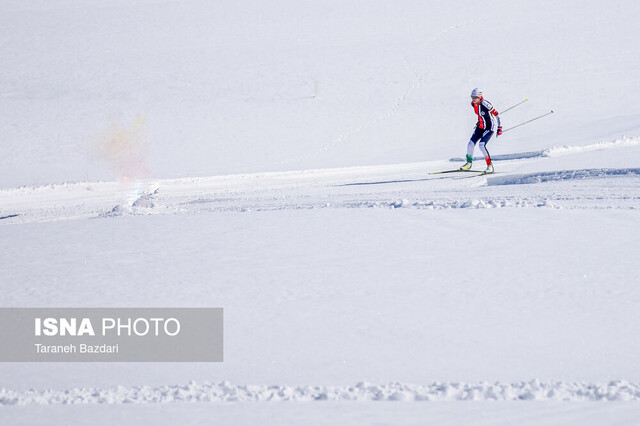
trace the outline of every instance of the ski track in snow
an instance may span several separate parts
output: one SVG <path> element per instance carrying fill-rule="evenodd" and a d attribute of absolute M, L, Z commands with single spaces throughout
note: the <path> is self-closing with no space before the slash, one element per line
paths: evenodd
<path fill-rule="evenodd" d="M 458 173 L 434 175 L 429 172 L 448 168 L 445 161 L 377 166 L 262 173 L 121 183 L 114 182 L 72 183 L 0 189 L 0 224 L 12 224 L 135 215 L 178 214 L 213 212 L 237 212 L 334 208 L 351 209 L 374 208 L 407 208 L 427 210 L 507 208 L 608 209 L 640 209 L 640 194 L 638 187 L 640 168 L 595 168 L 551 170 L 517 174 L 509 171 L 509 167 L 516 172 L 523 161 L 545 161 L 543 157 L 582 153 L 597 150 L 640 146 L 640 137 L 582 146 L 548 148 L 537 153 L 521 153 L 504 156 L 502 171 L 494 175 L 462 176 Z"/>
<path fill-rule="evenodd" d="M 551 172 L 546 172 L 534 173 L 504 177 L 497 177 L 488 181 L 488 185 L 508 185 L 531 184 L 547 182 L 570 180 L 574 180 L 612 176 L 623 176 L 640 175 L 640 168 L 631 168 L 627 169 L 596 169 L 574 170 L 567 170 Z"/>
<path fill-rule="evenodd" d="M 297 386 L 234 385 L 226 381 L 216 384 L 191 382 L 187 385 L 125 387 L 121 386 L 106 388 L 75 388 L 67 390 L 30 390 L 22 392 L 0 389 L 0 406 L 39 404 L 111 404 L 144 403 L 211 402 L 319 401 L 568 401 L 572 402 L 589 401 L 640 401 L 640 384 L 623 381 L 612 381 L 606 384 L 557 382 L 543 382 L 533 380 L 528 382 L 512 383 L 434 383 L 427 385 L 416 385 L 397 383 L 378 385 L 361 382 L 354 386 Z"/>

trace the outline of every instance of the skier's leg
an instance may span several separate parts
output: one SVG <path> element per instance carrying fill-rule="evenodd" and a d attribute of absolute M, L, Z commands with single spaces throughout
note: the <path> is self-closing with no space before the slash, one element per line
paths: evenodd
<path fill-rule="evenodd" d="M 462 167 L 469 170 L 473 161 L 473 155 L 476 143 L 480 140 L 483 134 L 482 129 L 475 129 L 468 143 L 467 150 L 466 159 L 467 163 Z"/>
<path fill-rule="evenodd" d="M 460 170 L 463 171 L 469 170 L 472 168 L 473 156 L 473 152 L 475 147 L 475 143 L 472 138 L 469 142 L 467 147 L 466 162 L 463 166 L 460 167 Z"/>
<path fill-rule="evenodd" d="M 489 141 L 493 134 L 493 131 L 487 131 L 480 141 L 479 146 L 480 150 L 484 157 L 487 165 L 485 172 L 493 172 L 494 170 L 491 159 L 490 155 L 486 147 L 486 145 Z"/>
<path fill-rule="evenodd" d="M 466 161 L 470 164 L 473 160 L 473 155 L 475 147 L 475 142 L 472 140 L 470 140 L 467 147 Z"/>
<path fill-rule="evenodd" d="M 492 163 L 491 160 L 490 155 L 487 149 L 486 148 L 486 143 L 484 142 L 480 142 L 479 146 L 480 150 L 483 155 L 485 159 L 486 164 L 489 165 Z"/>
<path fill-rule="evenodd" d="M 487 166 L 491 165 L 492 164 L 490 155 L 487 149 L 486 150 L 486 145 L 489 141 L 493 135 L 493 131 L 487 131 L 483 136 L 480 141 L 479 146 L 479 148 L 485 159 Z"/>

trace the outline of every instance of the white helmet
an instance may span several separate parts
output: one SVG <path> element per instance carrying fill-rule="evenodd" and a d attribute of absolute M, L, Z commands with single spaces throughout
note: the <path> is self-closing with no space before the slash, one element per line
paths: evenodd
<path fill-rule="evenodd" d="M 471 98 L 481 98 L 482 96 L 482 90 L 478 88 L 474 88 L 471 93 Z"/>

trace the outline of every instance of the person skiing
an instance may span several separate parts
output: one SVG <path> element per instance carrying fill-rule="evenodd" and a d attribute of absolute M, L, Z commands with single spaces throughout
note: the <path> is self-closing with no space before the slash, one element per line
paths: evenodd
<path fill-rule="evenodd" d="M 502 129 L 501 122 L 498 111 L 493 107 L 491 103 L 484 99 L 482 90 L 478 88 L 474 88 L 471 93 L 471 104 L 478 119 L 476 126 L 467 147 L 466 163 L 459 169 L 463 171 L 472 169 L 473 155 L 475 146 L 479 141 L 479 148 L 485 159 L 487 166 L 484 173 L 494 173 L 494 168 L 492 164 L 490 155 L 486 148 L 487 144 L 495 132 L 497 137 L 502 134 Z"/>

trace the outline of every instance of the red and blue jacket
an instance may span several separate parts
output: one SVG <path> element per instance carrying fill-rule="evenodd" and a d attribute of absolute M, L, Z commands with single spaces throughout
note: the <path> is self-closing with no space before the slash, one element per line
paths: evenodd
<path fill-rule="evenodd" d="M 472 102 L 471 104 L 474 109 L 474 111 L 478 118 L 478 122 L 476 128 L 480 129 L 489 130 L 494 130 L 501 126 L 501 122 L 498 111 L 493 107 L 491 103 L 486 100 L 482 99 L 482 101 L 476 104 Z"/>

